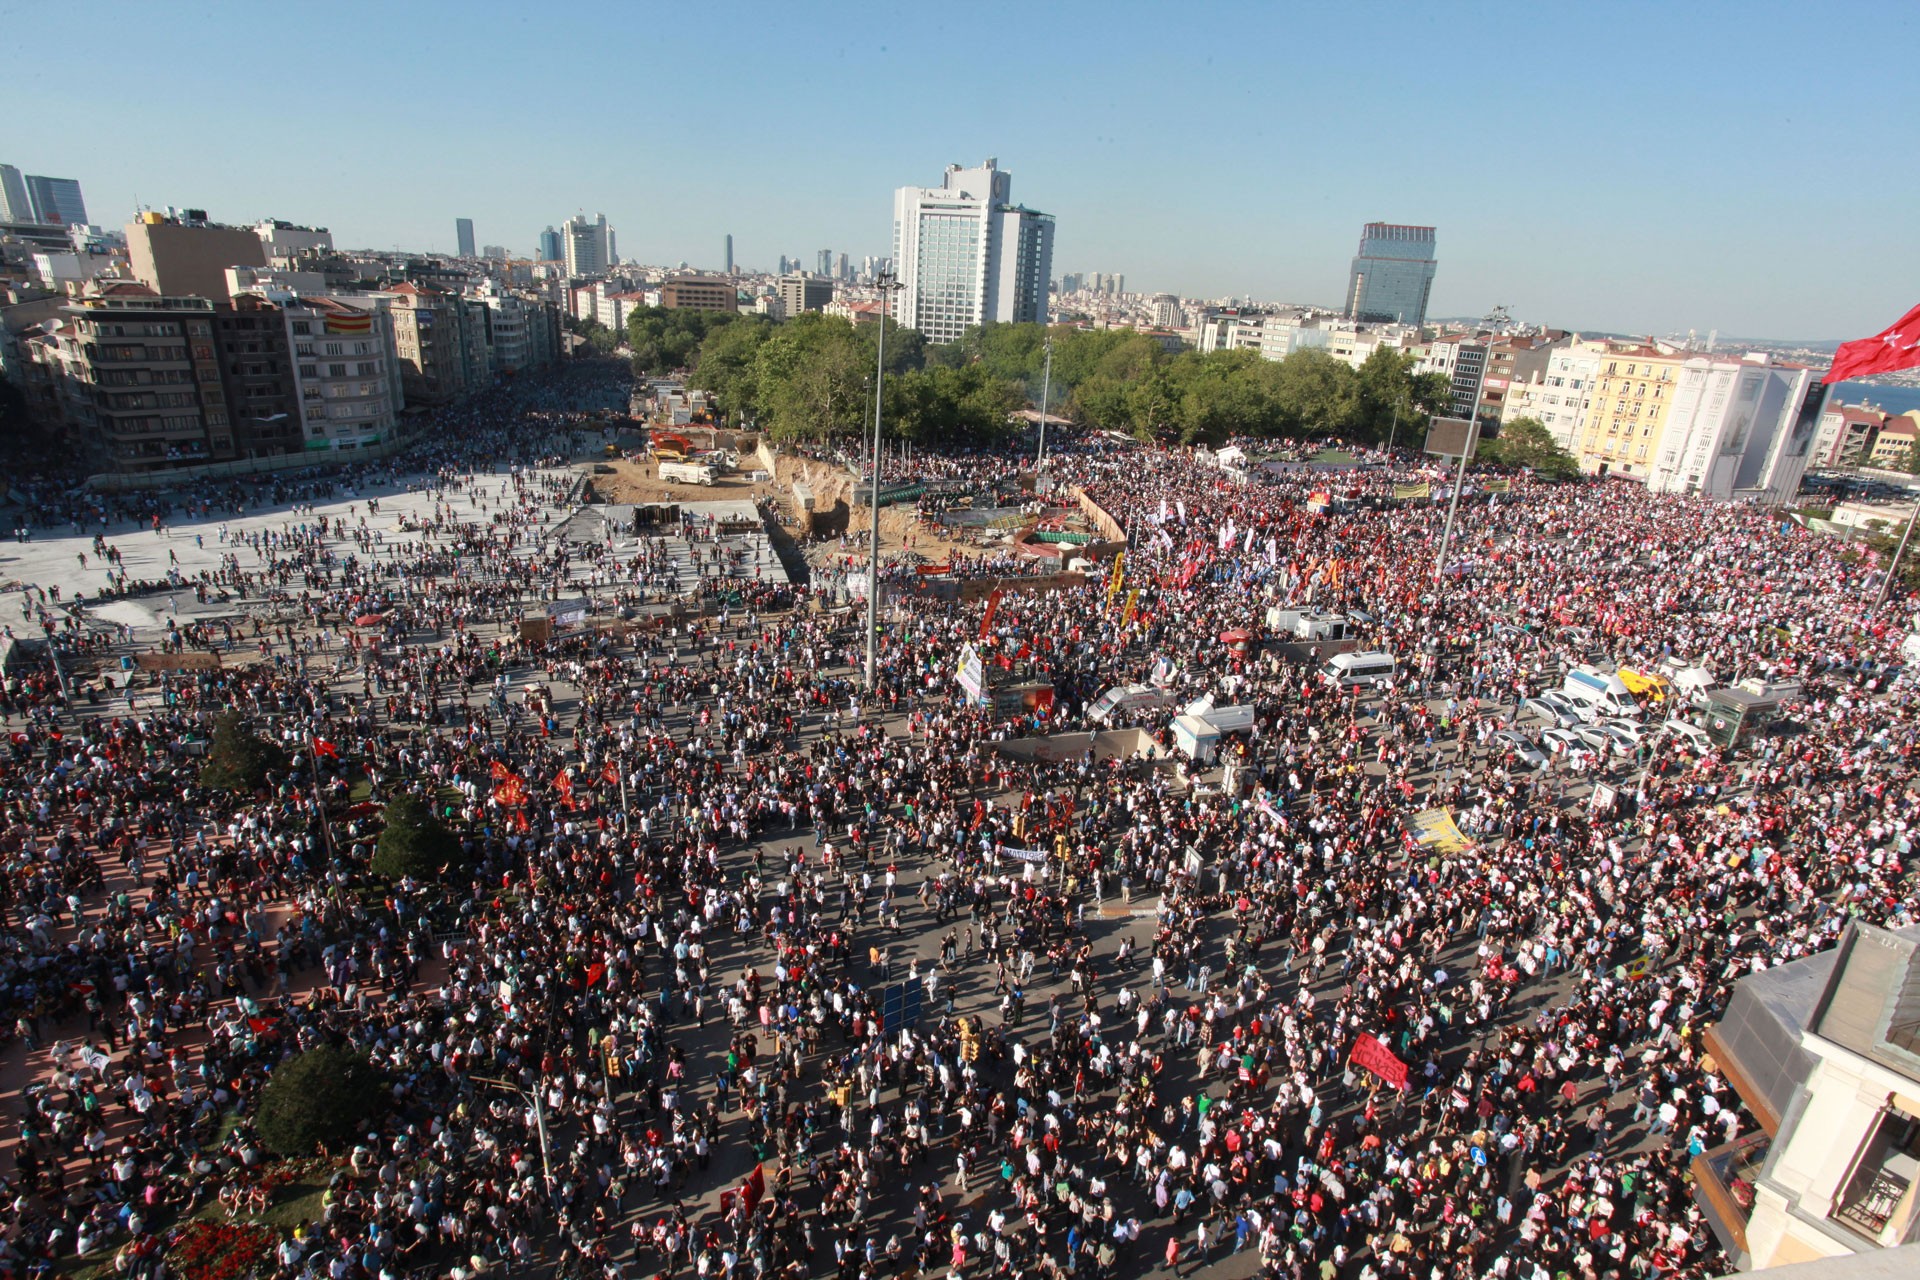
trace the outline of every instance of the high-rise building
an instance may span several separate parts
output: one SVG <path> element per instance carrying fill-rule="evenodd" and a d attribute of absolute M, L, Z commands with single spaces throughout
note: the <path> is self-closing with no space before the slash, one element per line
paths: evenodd
<path fill-rule="evenodd" d="M 985 322 L 1046 322 L 1054 229 L 1053 217 L 1011 203 L 1011 177 L 991 158 L 974 170 L 950 164 L 939 188 L 902 187 L 895 192 L 893 260 L 903 286 L 894 314 L 899 322 L 919 330 L 930 342 L 956 341 L 968 327 Z"/>
<path fill-rule="evenodd" d="M 473 223 L 470 218 L 456 218 L 457 255 L 464 258 L 470 258 L 476 255 L 476 243 Z"/>
<path fill-rule="evenodd" d="M 12 165 L 0 164 L 0 221 L 15 223 L 24 223 L 36 221 L 30 196 L 20 170 Z"/>
<path fill-rule="evenodd" d="M 83 196 L 77 180 L 26 174 L 25 182 L 35 221 L 66 226 L 82 225 L 88 222 Z"/>
<path fill-rule="evenodd" d="M 832 273 L 833 253 L 830 249 L 822 249 L 817 252 L 816 265 L 816 274 L 830 277 Z"/>
<path fill-rule="evenodd" d="M 784 316 L 791 317 L 806 311 L 821 311 L 834 300 L 834 283 L 815 276 L 793 274 L 781 277 L 778 283 L 778 295 L 782 303 Z"/>
<path fill-rule="evenodd" d="M 537 260 L 549 262 L 561 261 L 563 257 L 560 233 L 550 225 L 537 236 Z"/>
<path fill-rule="evenodd" d="M 497 245 L 484 245 L 481 250 L 481 257 L 488 260 L 499 262 L 503 262 L 509 259 L 510 255 L 505 246 Z"/>
<path fill-rule="evenodd" d="M 1435 269 L 1435 228 L 1370 222 L 1364 226 L 1358 252 L 1352 262 L 1345 309 L 1346 317 L 1357 320 L 1422 325 L 1425 321 Z"/>
<path fill-rule="evenodd" d="M 725 237 L 725 273 L 731 276 L 734 272 L 734 249 L 732 236 L 729 232 Z"/>
<path fill-rule="evenodd" d="M 605 275 L 614 260 L 612 232 L 602 212 L 591 223 L 580 214 L 569 220 L 561 228 L 561 238 L 567 274 L 571 277 L 591 277 Z"/>
<path fill-rule="evenodd" d="M 834 279 L 844 282 L 850 280 L 849 255 L 843 252 L 836 255 L 835 264 Z"/>
<path fill-rule="evenodd" d="M 204 211 L 188 209 L 182 219 L 147 211 L 127 227 L 129 259 L 134 277 L 165 298 L 201 297 L 223 302 L 228 298 L 226 268 L 237 266 L 266 267 L 265 245 L 254 227 L 228 227 L 207 222 Z"/>

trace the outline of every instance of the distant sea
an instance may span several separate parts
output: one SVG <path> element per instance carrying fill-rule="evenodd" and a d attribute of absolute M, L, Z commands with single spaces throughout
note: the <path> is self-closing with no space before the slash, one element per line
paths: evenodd
<path fill-rule="evenodd" d="M 1880 384 L 1857 381 L 1838 383 L 1833 400 L 1848 404 L 1873 403 L 1885 412 L 1897 414 L 1920 408 L 1920 387 Z"/>

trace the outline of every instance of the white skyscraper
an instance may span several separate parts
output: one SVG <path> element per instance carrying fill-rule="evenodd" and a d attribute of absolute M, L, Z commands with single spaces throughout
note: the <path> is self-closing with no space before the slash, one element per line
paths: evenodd
<path fill-rule="evenodd" d="M 580 214 L 563 224 L 560 234 L 566 272 L 571 277 L 593 277 L 605 275 L 613 261 L 613 235 L 602 212 L 590 223 Z"/>
<path fill-rule="evenodd" d="M 1010 203 L 1010 178 L 991 158 L 973 170 L 950 164 L 940 188 L 903 187 L 895 192 L 893 259 L 902 286 L 895 315 L 899 322 L 919 330 L 929 342 L 942 343 L 958 339 L 967 327 L 987 321 L 1046 323 L 1054 223 L 1053 217 Z"/>
<path fill-rule="evenodd" d="M 17 167 L 7 164 L 0 164 L 0 221 L 19 223 L 28 223 L 36 221 L 29 193 L 21 171 Z"/>

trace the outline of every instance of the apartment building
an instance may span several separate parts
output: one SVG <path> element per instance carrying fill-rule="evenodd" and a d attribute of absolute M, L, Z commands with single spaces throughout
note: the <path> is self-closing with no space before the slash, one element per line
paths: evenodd
<path fill-rule="evenodd" d="M 407 403 L 430 406 L 443 405 L 463 398 L 471 392 L 465 334 L 466 314 L 458 296 L 432 287 L 406 282 L 376 296 L 388 300 L 393 325 L 394 347 Z"/>
<path fill-rule="evenodd" d="M 215 341 L 214 304 L 204 297 L 163 298 L 139 284 L 118 284 L 63 307 L 59 318 L 23 344 L 42 386 L 40 399 L 56 408 L 78 454 L 111 470 L 140 472 L 236 457 L 235 433 Z"/>
<path fill-rule="evenodd" d="M 1651 473 L 1661 437 L 1672 408 L 1677 377 L 1688 354 L 1663 344 L 1612 344 L 1595 372 L 1590 406 L 1585 412 L 1573 451 L 1583 469 L 1593 473 L 1629 476 L 1643 480 Z"/>
<path fill-rule="evenodd" d="M 266 247 L 255 227 L 225 227 L 207 221 L 204 212 L 190 209 L 181 218 L 155 212 L 144 213 L 126 228 L 130 266 L 135 278 L 162 297 L 196 296 L 225 302 L 226 270 L 230 267 L 267 267 Z"/>
<path fill-rule="evenodd" d="M 1754 974 L 1739 981 L 1723 1016 L 1702 1038 L 1716 1071 L 1709 1084 L 1738 1094 L 1757 1121 L 1758 1129 L 1710 1147 L 1692 1160 L 1694 1197 L 1735 1266 L 1750 1270 L 1890 1249 L 1920 1241 L 1920 928 L 1891 931 L 1856 921 L 1830 950 Z"/>
<path fill-rule="evenodd" d="M 731 280 L 717 277 L 684 276 L 666 280 L 660 287 L 660 306 L 669 310 L 678 309 L 732 313 L 738 311 L 738 298 L 736 286 Z"/>
<path fill-rule="evenodd" d="M 1773 504 L 1792 499 L 1808 464 L 1828 390 L 1807 366 L 1782 361 L 1766 353 L 1751 353 L 1738 358 L 1691 355 L 1679 365 L 1672 390 L 1672 404 L 1657 438 L 1652 469 L 1643 477 L 1652 491 L 1685 493 L 1722 499 L 1740 498 Z"/>

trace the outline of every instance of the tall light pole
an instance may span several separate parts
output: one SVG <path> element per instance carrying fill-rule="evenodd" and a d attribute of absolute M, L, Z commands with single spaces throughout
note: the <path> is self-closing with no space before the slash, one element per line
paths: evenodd
<path fill-rule="evenodd" d="M 550 1199 L 554 1193 L 554 1183 L 550 1165 L 549 1142 L 538 1080 L 530 1091 L 515 1083 L 502 1079 L 473 1075 L 468 1078 L 475 1083 L 490 1085 L 507 1090 L 517 1095 L 525 1102 L 530 1100 L 536 1124 L 536 1132 L 539 1143 L 545 1187 Z"/>
<path fill-rule="evenodd" d="M 1043 391 L 1040 409 L 1039 440 L 1036 464 L 1036 482 L 1045 460 L 1047 413 L 1050 389 L 1051 347 L 1051 336 L 1049 332 L 1044 341 L 1045 360 L 1043 374 Z"/>
<path fill-rule="evenodd" d="M 1443 581 L 1447 555 L 1467 465 L 1476 444 L 1479 432 L 1478 412 L 1480 407 L 1486 374 L 1486 364 L 1483 363 L 1477 383 L 1464 444 L 1455 477 L 1435 569 L 1435 583 Z M 1486 359 L 1490 360 L 1491 344 L 1488 344 Z"/>
<path fill-rule="evenodd" d="M 865 687 L 870 694 L 877 688 L 877 639 L 879 582 L 878 578 L 880 535 L 880 462 L 884 376 L 884 342 L 890 295 L 901 287 L 892 271 L 882 271 L 877 278 L 881 304 L 877 350 L 875 393 L 875 418 L 870 499 L 870 547 L 865 656 Z"/>

